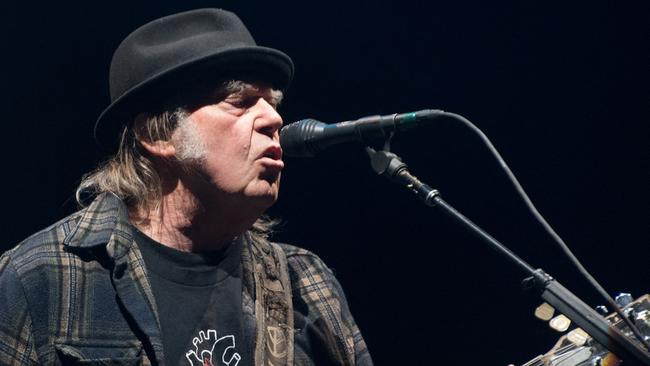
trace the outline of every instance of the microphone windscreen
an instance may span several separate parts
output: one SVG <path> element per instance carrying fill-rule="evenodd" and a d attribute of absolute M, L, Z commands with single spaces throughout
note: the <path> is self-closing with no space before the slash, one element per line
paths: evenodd
<path fill-rule="evenodd" d="M 323 134 L 323 130 L 326 125 L 319 121 L 311 119 L 306 119 L 284 126 L 280 132 L 280 144 L 283 150 L 283 154 L 294 157 L 312 157 L 320 150 L 318 147 L 318 140 Z"/>

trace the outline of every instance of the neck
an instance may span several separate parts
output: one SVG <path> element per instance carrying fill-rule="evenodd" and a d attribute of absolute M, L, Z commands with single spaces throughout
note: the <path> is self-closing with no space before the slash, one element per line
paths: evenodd
<path fill-rule="evenodd" d="M 182 181 L 178 179 L 172 189 L 166 190 L 158 207 L 133 210 L 130 214 L 132 223 L 144 234 L 162 244 L 178 250 L 189 252 L 203 252 L 217 250 L 227 247 L 233 240 L 251 227 L 261 213 L 246 213 L 234 205 L 228 205 L 223 197 L 201 197 L 184 185 Z"/>

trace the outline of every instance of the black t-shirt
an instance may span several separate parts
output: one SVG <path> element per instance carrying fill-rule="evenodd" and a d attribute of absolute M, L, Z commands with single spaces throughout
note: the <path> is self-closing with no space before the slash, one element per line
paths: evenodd
<path fill-rule="evenodd" d="M 242 324 L 242 296 L 241 261 L 242 239 L 237 239 L 224 250 L 205 253 L 191 253 L 179 251 L 158 243 L 135 229 L 136 241 L 140 248 L 148 271 L 161 323 L 164 355 L 167 365 L 219 365 L 242 366 L 251 364 L 252 354 L 251 335 L 245 334 Z"/>

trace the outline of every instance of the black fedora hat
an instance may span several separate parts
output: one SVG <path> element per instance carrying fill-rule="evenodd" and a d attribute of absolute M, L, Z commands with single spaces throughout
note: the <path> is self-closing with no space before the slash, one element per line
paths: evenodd
<path fill-rule="evenodd" d="M 292 60 L 281 51 L 271 48 L 258 46 L 241 20 L 234 13 L 220 9 L 198 9 L 164 17 L 145 24 L 128 35 L 117 48 L 112 59 L 109 76 L 111 103 L 102 113 L 96 122 L 94 132 L 96 140 L 104 147 L 109 148 L 116 146 L 121 128 L 132 121 L 138 112 L 148 112 L 170 94 L 178 92 L 180 85 L 191 86 L 190 81 L 229 75 L 240 72 L 253 72 L 258 76 L 262 76 L 277 88 L 286 89 L 292 78 L 294 69 Z"/>

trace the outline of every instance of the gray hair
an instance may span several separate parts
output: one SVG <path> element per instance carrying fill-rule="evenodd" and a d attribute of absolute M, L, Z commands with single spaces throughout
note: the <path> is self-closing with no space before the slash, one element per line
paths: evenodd
<path fill-rule="evenodd" d="M 129 209 L 135 209 L 140 212 L 147 212 L 158 209 L 162 201 L 162 191 L 161 180 L 152 160 L 141 145 L 140 141 L 168 141 L 188 117 L 190 112 L 187 106 L 177 106 L 167 108 L 160 113 L 141 113 L 134 120 L 132 126 L 126 125 L 121 132 L 117 153 L 92 172 L 84 175 L 76 191 L 76 200 L 81 207 L 87 206 L 92 198 L 102 193 L 109 192 L 117 196 L 126 204 Z M 256 241 L 266 241 L 277 221 L 264 216 L 257 220 L 249 231 L 250 237 Z M 251 84 L 241 81 L 226 81 L 217 89 L 217 96 L 243 92 Z M 273 94 L 274 102 L 278 105 L 282 97 L 282 92 L 274 90 Z M 196 155 L 196 151 L 188 151 L 190 157 Z"/>

